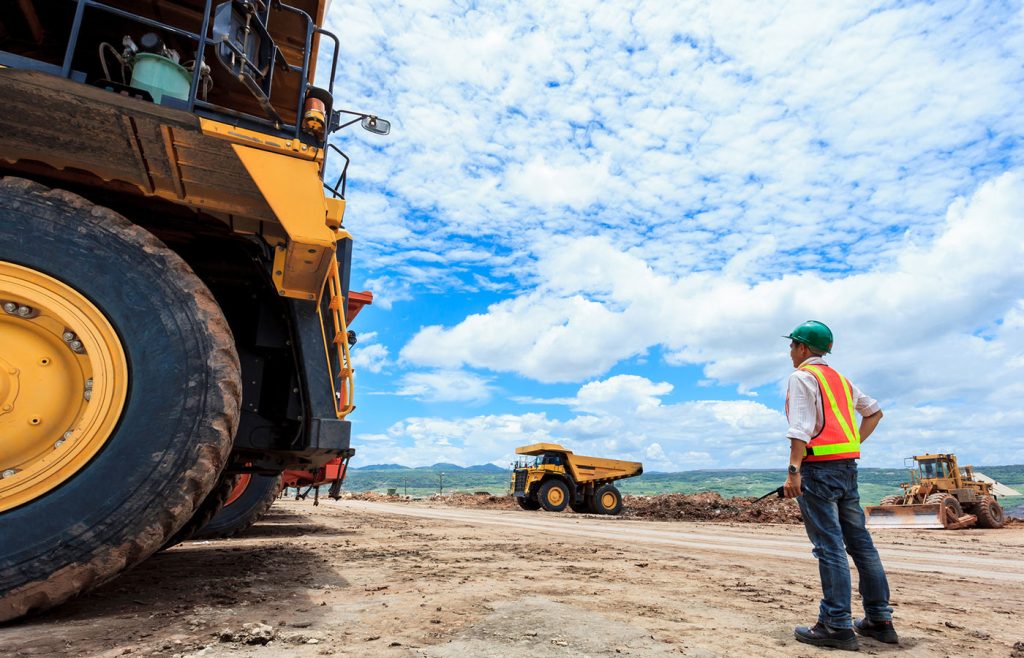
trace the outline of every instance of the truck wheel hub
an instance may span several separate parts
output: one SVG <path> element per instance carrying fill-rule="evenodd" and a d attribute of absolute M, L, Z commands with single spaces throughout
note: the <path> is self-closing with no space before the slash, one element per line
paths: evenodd
<path fill-rule="evenodd" d="M 100 310 L 73 288 L 41 272 L 12 263 L 0 262 L 0 345 L 4 351 L 0 361 L 0 471 L 0 513 L 41 496 L 74 475 L 96 455 L 110 437 L 120 417 L 127 395 L 127 360 L 116 332 Z"/>

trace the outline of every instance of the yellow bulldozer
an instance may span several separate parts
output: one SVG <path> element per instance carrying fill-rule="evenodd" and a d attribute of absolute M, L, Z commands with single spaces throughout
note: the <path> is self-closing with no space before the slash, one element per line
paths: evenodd
<path fill-rule="evenodd" d="M 523 459 L 513 465 L 510 487 L 514 498 L 523 509 L 559 512 L 569 506 L 574 512 L 615 515 L 622 511 L 622 494 L 612 482 L 643 474 L 642 463 L 577 455 L 556 443 L 537 443 L 517 448 L 516 453 L 534 459 Z"/>
<path fill-rule="evenodd" d="M 0 622 L 45 609 L 109 580 L 164 547 L 191 536 L 214 516 L 243 474 L 275 478 L 286 469 L 314 470 L 351 455 L 349 414 L 354 408 L 349 322 L 373 295 L 349 290 L 353 237 L 344 224 L 348 157 L 328 140 L 334 131 L 357 122 L 376 135 L 389 132 L 389 123 L 373 115 L 342 109 L 334 102 L 339 39 L 322 27 L 329 0 L 14 0 L 0 3 Z"/>
<path fill-rule="evenodd" d="M 866 507 L 867 527 L 874 528 L 962 529 L 976 525 L 985 528 L 1001 528 L 1004 523 L 1004 513 L 996 497 L 996 490 L 1005 495 L 1017 495 L 1016 491 L 997 483 L 974 470 L 972 466 L 959 467 L 954 454 L 927 454 L 914 457 L 912 465 L 909 469 L 910 481 L 901 484 L 903 494 L 884 496 L 879 505 Z"/>

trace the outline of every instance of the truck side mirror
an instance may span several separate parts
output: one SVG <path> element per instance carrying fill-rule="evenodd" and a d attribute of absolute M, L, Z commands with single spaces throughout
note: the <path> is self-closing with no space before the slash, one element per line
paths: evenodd
<path fill-rule="evenodd" d="M 363 116 L 361 123 L 361 127 L 369 132 L 379 135 L 388 135 L 390 132 L 391 125 L 389 121 L 373 116 Z"/>

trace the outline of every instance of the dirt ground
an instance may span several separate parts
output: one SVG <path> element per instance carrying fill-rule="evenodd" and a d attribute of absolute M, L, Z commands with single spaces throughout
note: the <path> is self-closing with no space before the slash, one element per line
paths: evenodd
<path fill-rule="evenodd" d="M 0 656 L 327 656 L 412 657 L 823 656 L 831 653 L 794 642 L 791 627 L 815 620 L 818 599 L 817 568 L 801 526 L 792 524 L 670 522 L 523 511 L 494 505 L 450 506 L 429 502 L 346 501 L 279 501 L 265 520 L 238 539 L 186 543 L 159 554 L 107 586 L 47 614 L 0 627 Z M 883 531 L 875 535 L 890 576 L 900 648 L 862 639 L 861 652 L 894 656 L 975 656 L 1024 658 L 1024 527 L 1018 524 L 1004 530 L 930 531 Z"/>

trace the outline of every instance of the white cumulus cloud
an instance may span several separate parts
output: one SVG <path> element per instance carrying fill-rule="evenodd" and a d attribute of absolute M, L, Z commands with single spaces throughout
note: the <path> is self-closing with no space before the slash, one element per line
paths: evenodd
<path fill-rule="evenodd" d="M 551 246 L 538 266 L 547 282 L 520 296 L 497 303 L 451 327 L 426 326 L 402 349 L 402 357 L 414 363 L 448 367 L 471 366 L 518 373 L 545 382 L 578 380 L 603 374 L 614 364 L 656 346 L 665 350 L 669 363 L 703 365 L 708 378 L 749 390 L 780 379 L 785 369 L 785 344 L 779 337 L 801 321 L 813 318 L 829 323 L 836 335 L 836 359 L 852 376 L 869 378 L 879 396 L 916 402 L 968 393 L 989 384 L 964 374 L 980 367 L 1002 380 L 1017 381 L 1020 367 L 1011 357 L 1019 355 L 1024 335 L 1012 319 L 1018 316 L 1024 277 L 1024 242 L 1017 234 L 1024 218 L 1024 176 L 1011 172 L 983 185 L 970 199 L 957 200 L 949 209 L 939 234 L 928 243 L 904 239 L 902 249 L 865 272 L 834 277 L 811 271 L 751 282 L 709 271 L 677 277 L 656 273 L 643 259 L 592 237 Z"/>
<path fill-rule="evenodd" d="M 488 379 L 465 371 L 438 370 L 429 372 L 412 372 L 402 376 L 400 389 L 394 394 L 429 402 L 478 402 L 486 400 L 491 396 L 492 392 Z"/>

